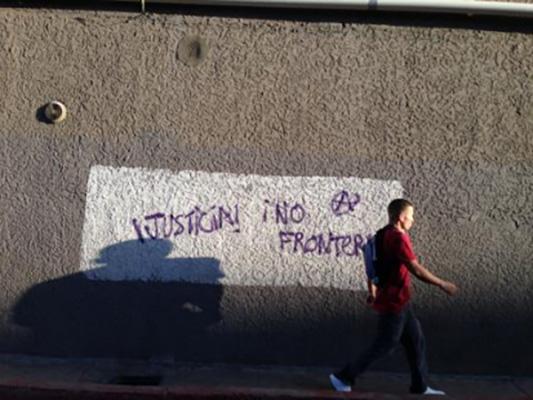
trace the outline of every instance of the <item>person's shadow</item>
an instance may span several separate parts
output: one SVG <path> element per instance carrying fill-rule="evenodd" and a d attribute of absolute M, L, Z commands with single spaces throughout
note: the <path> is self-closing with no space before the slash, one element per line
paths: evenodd
<path fill-rule="evenodd" d="M 12 322 L 30 332 L 24 347 L 34 354 L 51 356 L 88 357 L 168 358 L 194 361 L 204 352 L 210 339 L 210 328 L 221 321 L 220 304 L 224 288 L 218 281 L 223 277 L 218 260 L 213 258 L 167 258 L 173 248 L 171 242 L 164 240 L 142 242 L 132 241 L 118 243 L 103 249 L 95 262 L 101 267 L 38 284 L 27 291 L 13 309 Z"/>

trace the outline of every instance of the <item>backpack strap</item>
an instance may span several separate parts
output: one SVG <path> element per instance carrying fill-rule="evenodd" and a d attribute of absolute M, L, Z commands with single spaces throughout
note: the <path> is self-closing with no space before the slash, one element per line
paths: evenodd
<path fill-rule="evenodd" d="M 379 287 L 383 287 L 386 283 L 392 271 L 390 269 L 385 263 L 383 258 L 384 250 L 384 241 L 385 235 L 388 230 L 392 228 L 390 224 L 378 230 L 375 236 L 374 243 L 375 252 L 374 265 L 375 275 L 373 279 L 374 284 Z"/>

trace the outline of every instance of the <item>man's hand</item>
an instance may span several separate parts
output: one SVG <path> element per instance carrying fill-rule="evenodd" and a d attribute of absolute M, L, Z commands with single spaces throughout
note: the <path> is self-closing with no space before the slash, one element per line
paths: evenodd
<path fill-rule="evenodd" d="M 444 292 L 450 296 L 454 296 L 458 291 L 458 287 L 454 284 L 451 282 L 447 281 L 443 281 L 439 286 Z"/>
<path fill-rule="evenodd" d="M 374 302 L 376 298 L 377 292 L 377 286 L 373 284 L 373 283 L 369 281 L 368 288 L 368 294 L 366 302 L 368 305 L 372 305 Z"/>

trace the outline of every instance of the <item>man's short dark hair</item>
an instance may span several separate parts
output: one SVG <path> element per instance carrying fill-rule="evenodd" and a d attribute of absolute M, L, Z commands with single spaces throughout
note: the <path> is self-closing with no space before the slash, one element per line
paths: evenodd
<path fill-rule="evenodd" d="M 405 199 L 394 199 L 388 206 L 387 210 L 389 215 L 390 222 L 394 223 L 398 221 L 401 213 L 409 207 L 413 207 L 413 204 L 409 201 Z"/>

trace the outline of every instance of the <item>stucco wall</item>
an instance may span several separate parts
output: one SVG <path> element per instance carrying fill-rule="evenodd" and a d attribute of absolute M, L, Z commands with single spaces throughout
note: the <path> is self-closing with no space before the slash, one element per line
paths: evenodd
<path fill-rule="evenodd" d="M 451 299 L 434 289 L 416 283 L 416 306 L 427 336 L 431 369 L 444 372 L 532 374 L 533 242 L 533 135 L 533 36 L 510 20 L 493 29 L 474 24 L 423 26 L 390 17 L 375 22 L 328 22 L 170 13 L 139 15 L 131 12 L 22 9 L 4 8 L 0 10 L 0 109 L 0 202 L 2 239 L 0 243 L 0 350 L 4 352 L 83 357 L 172 357 L 177 360 L 328 365 L 338 365 L 370 341 L 374 317 L 362 303 L 364 293 L 332 285 L 213 284 L 184 282 L 89 280 L 81 269 L 87 194 L 91 167 L 140 168 L 177 174 L 183 170 L 249 176 L 350 178 L 398 182 L 417 208 L 411 237 L 421 260 L 432 270 L 460 285 L 460 296 Z M 208 45 L 204 60 L 194 67 L 176 57 L 180 41 L 196 35 Z M 55 126 L 42 121 L 42 106 L 55 98 L 66 103 L 69 114 L 64 122 Z M 136 244 L 125 242 L 103 254 L 125 264 L 138 262 Z M 240 250 L 239 268 L 269 269 L 254 255 L 261 243 Z M 375 366 L 381 369 L 405 368 L 401 354 Z M 316 281 L 332 282 L 328 259 L 324 257 Z M 170 248 L 155 248 L 157 256 L 165 258 Z M 117 210 L 131 203 L 119 202 Z"/>

